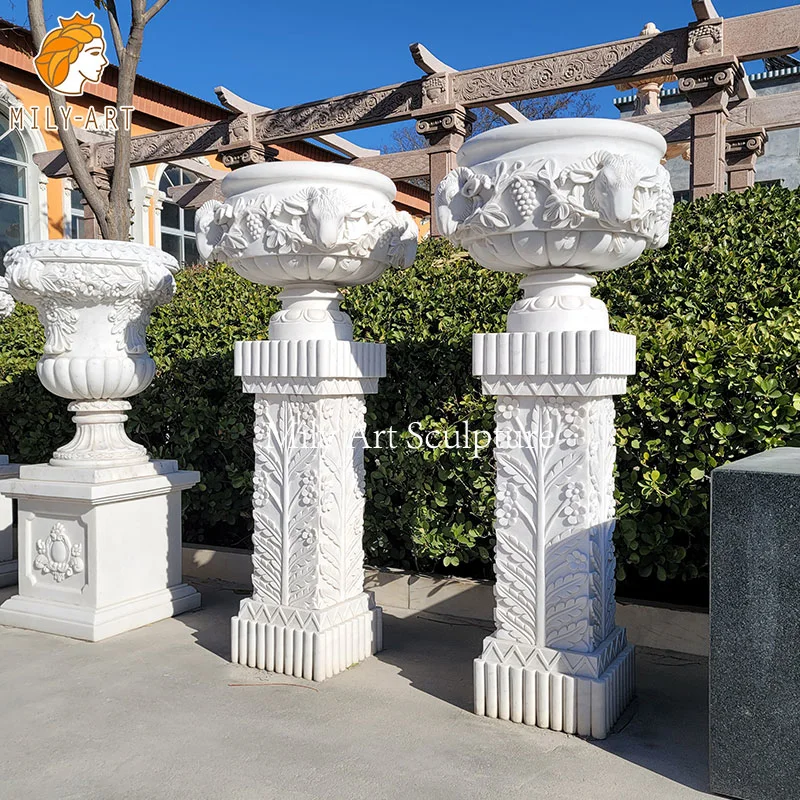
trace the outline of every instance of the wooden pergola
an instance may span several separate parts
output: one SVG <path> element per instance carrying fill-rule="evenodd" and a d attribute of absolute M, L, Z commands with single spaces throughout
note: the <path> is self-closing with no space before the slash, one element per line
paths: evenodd
<path fill-rule="evenodd" d="M 413 121 L 428 145 L 420 150 L 378 155 L 337 148 L 350 163 L 375 170 L 397 180 L 428 176 L 432 192 L 455 163 L 456 152 L 470 132 L 473 107 L 490 107 L 512 124 L 525 118 L 509 104 L 513 101 L 615 85 L 648 92 L 677 77 L 679 88 L 690 104 L 690 111 L 662 112 L 648 105 L 631 120 L 660 131 L 670 143 L 689 143 L 692 198 L 753 185 L 756 161 L 770 130 L 800 126 L 800 91 L 756 97 L 742 67 L 743 62 L 794 53 L 800 48 L 800 5 L 726 19 L 719 17 L 711 0 L 692 0 L 695 19 L 684 28 L 661 32 L 649 25 L 640 36 L 569 51 L 461 71 L 453 70 L 420 45 L 411 45 L 412 55 L 425 74 L 411 81 L 279 109 L 264 109 L 237 98 L 226 105 L 233 110 L 228 120 L 137 136 L 132 139 L 132 166 L 168 162 L 216 153 L 230 169 L 273 159 L 276 152 L 270 145 L 308 138 L 331 139 L 344 132 L 389 123 Z M 114 162 L 114 141 L 90 141 L 81 145 L 100 186 Z M 37 154 L 34 159 L 47 176 L 63 178 L 72 174 L 62 150 Z M 211 177 L 175 198 L 184 205 L 196 206 L 218 193 L 218 183 Z"/>

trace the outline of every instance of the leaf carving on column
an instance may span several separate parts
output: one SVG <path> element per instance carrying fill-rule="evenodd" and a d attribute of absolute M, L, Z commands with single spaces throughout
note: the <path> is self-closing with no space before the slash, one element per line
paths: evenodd
<path fill-rule="evenodd" d="M 253 583 L 257 598 L 277 604 L 311 607 L 316 584 L 315 533 L 315 519 L 319 489 L 318 473 L 313 467 L 314 448 L 299 446 L 298 433 L 303 423 L 314 416 L 314 404 L 301 402 L 296 399 L 283 399 L 277 402 L 256 399 L 256 422 L 254 433 L 255 464 L 254 483 L 254 568 Z"/>
<path fill-rule="evenodd" d="M 613 532 L 615 527 L 614 510 L 614 466 L 616 458 L 615 435 L 615 412 L 613 398 L 607 397 L 594 401 L 589 421 L 592 426 L 591 439 L 593 446 L 590 461 L 590 484 L 593 490 L 593 495 L 591 508 L 593 521 L 596 525 L 595 534 L 598 552 L 597 559 L 600 590 L 598 597 L 598 628 L 597 635 L 598 643 L 611 633 L 615 626 L 615 581 L 616 563 L 613 540 Z"/>
<path fill-rule="evenodd" d="M 547 527 L 545 540 L 547 584 L 545 589 L 546 605 L 546 645 L 555 648 L 588 650 L 591 637 L 590 612 L 592 570 L 586 531 L 588 520 L 586 489 L 587 427 L 585 401 L 560 399 L 543 400 L 551 420 L 550 429 L 552 439 L 551 464 L 546 474 L 547 497 L 550 503 L 546 510 Z"/>
<path fill-rule="evenodd" d="M 283 497 L 275 477 L 282 474 L 283 442 L 279 432 L 279 424 L 285 421 L 286 410 L 281 403 L 275 404 L 263 399 L 255 399 L 256 420 L 254 430 L 255 463 L 253 504 L 254 526 L 253 540 L 254 546 L 253 563 L 254 569 L 253 576 L 254 596 L 261 600 L 277 604 L 281 604 L 281 539 L 280 522 L 283 511 Z"/>
<path fill-rule="evenodd" d="M 358 397 L 328 398 L 322 401 L 321 411 L 324 428 L 322 461 L 328 484 L 323 490 L 321 523 L 319 600 L 328 605 L 340 602 L 357 595 L 363 591 L 363 532 L 364 487 L 363 444 L 365 405 L 363 399 Z"/>
<path fill-rule="evenodd" d="M 536 612 L 535 595 L 536 559 L 535 553 L 525 546 L 514 536 L 498 536 L 496 550 L 496 562 L 495 567 L 497 579 L 495 587 L 496 606 L 495 617 L 498 628 L 515 640 L 536 645 Z"/>
<path fill-rule="evenodd" d="M 535 448 L 514 445 L 523 444 L 528 412 L 520 409 L 518 401 L 511 397 L 500 397 L 497 402 L 495 418 L 499 437 L 509 437 L 505 445 L 498 444 L 496 449 L 497 469 L 497 493 L 495 511 L 495 527 L 497 542 L 495 551 L 496 597 L 495 619 L 499 630 L 511 639 L 530 644 L 536 644 L 536 586 L 537 570 L 536 553 L 526 542 L 536 542 L 536 523 L 530 512 L 537 502 L 537 452 Z"/>

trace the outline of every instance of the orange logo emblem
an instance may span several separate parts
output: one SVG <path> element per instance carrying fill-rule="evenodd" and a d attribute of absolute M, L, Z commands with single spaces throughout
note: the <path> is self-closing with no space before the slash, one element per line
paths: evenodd
<path fill-rule="evenodd" d="M 103 29 L 94 22 L 94 13 L 85 18 L 76 12 L 70 19 L 58 17 L 59 26 L 48 32 L 34 61 L 36 71 L 43 83 L 59 93 L 70 96 L 82 95 L 86 82 L 95 83 L 100 81 L 103 71 L 109 62 L 106 56 L 106 45 Z"/>

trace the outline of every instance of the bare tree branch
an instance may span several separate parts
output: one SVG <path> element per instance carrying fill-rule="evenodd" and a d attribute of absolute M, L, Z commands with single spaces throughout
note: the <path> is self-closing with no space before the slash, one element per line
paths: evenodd
<path fill-rule="evenodd" d="M 60 139 L 75 179 L 89 206 L 97 220 L 104 238 L 110 238 L 107 217 L 109 206 L 103 194 L 92 178 L 87 160 L 71 125 L 64 122 L 66 115 L 66 101 L 63 95 L 48 88 L 50 102 L 59 132 Z M 46 34 L 43 0 L 28 0 L 28 15 L 35 49 L 38 51 Z"/>
<path fill-rule="evenodd" d="M 131 0 L 131 7 L 132 25 L 144 25 L 145 23 L 146 0 Z"/>
<path fill-rule="evenodd" d="M 106 8 L 108 15 L 113 40 L 118 62 L 121 63 L 124 54 L 125 46 L 120 27 L 117 9 L 115 0 L 106 0 Z"/>
<path fill-rule="evenodd" d="M 149 8 L 145 14 L 145 24 L 149 23 L 156 14 L 163 9 L 165 5 L 170 1 L 168 0 L 156 0 L 156 2 Z"/>

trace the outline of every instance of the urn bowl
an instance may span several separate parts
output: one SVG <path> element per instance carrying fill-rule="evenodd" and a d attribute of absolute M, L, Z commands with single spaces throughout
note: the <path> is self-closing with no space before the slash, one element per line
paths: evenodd
<path fill-rule="evenodd" d="M 586 272 L 619 268 L 636 260 L 645 249 L 662 247 L 667 243 L 673 200 L 669 176 L 661 163 L 667 149 L 663 136 L 644 126 L 624 121 L 595 119 L 552 119 L 510 125 L 488 131 L 467 141 L 458 152 L 457 165 L 437 188 L 435 212 L 441 233 L 464 248 L 483 266 L 497 270 L 527 273 L 542 269 L 564 268 Z"/>
<path fill-rule="evenodd" d="M 177 260 L 156 248 L 123 241 L 52 240 L 23 245 L 12 249 L 5 257 L 7 288 L 16 299 L 35 306 L 46 333 L 44 352 L 37 365 L 37 373 L 45 388 L 57 396 L 80 401 L 121 400 L 141 392 L 152 380 L 156 367 L 146 351 L 145 332 L 152 309 L 170 300 L 176 288 L 173 275 L 178 269 Z"/>
<path fill-rule="evenodd" d="M 196 216 L 197 246 L 202 258 L 227 262 L 242 276 L 256 283 L 285 287 L 308 283 L 343 286 L 372 282 L 388 267 L 409 267 L 415 257 L 418 231 L 409 213 L 397 211 L 392 204 L 397 192 L 391 180 L 377 172 L 347 165 L 297 162 L 259 164 L 241 168 L 225 177 L 221 183 L 225 202 L 210 200 L 199 209 Z"/>

